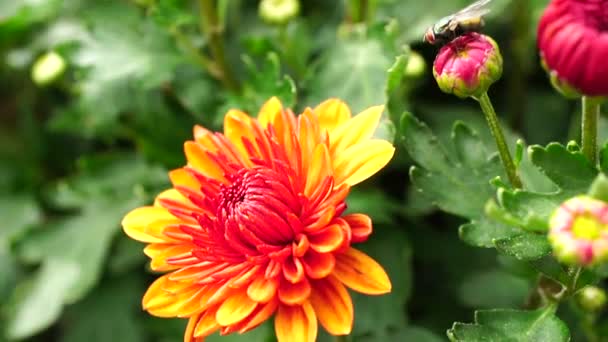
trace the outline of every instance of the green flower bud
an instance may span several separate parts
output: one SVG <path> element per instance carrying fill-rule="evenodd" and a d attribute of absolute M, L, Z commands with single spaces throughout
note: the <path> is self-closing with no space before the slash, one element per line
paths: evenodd
<path fill-rule="evenodd" d="M 424 73 L 426 69 L 426 62 L 422 56 L 418 53 L 412 50 L 409 55 L 408 61 L 405 70 L 405 76 L 408 78 L 418 78 L 425 74 Z"/>
<path fill-rule="evenodd" d="M 478 33 L 472 32 L 452 40 L 441 48 L 434 62 L 433 73 L 440 88 L 443 92 L 456 95 L 460 98 L 478 97 L 485 93 L 493 83 L 501 77 L 503 61 L 497 44 L 492 38 Z"/>
<path fill-rule="evenodd" d="M 579 291 L 576 296 L 577 301 L 581 308 L 588 312 L 592 312 L 591 313 L 600 311 L 607 304 L 608 298 L 605 291 L 599 287 L 593 286 L 587 286 Z"/>
<path fill-rule="evenodd" d="M 66 64 L 64 59 L 60 55 L 53 51 L 46 53 L 38 58 L 33 65 L 31 71 L 31 77 L 35 84 L 42 86 L 50 84 L 59 78 L 64 72 L 66 68 Z"/>
<path fill-rule="evenodd" d="M 270 24 L 276 24 L 281 25 L 286 23 L 290 20 L 298 15 L 300 8 L 300 4 L 298 0 L 262 0 L 259 5 L 259 14 L 264 21 Z"/>

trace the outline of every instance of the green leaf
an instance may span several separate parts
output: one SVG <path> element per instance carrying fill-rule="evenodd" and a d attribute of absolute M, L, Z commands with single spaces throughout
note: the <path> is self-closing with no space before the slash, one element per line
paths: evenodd
<path fill-rule="evenodd" d="M 452 143 L 457 152 L 453 155 L 449 153 L 427 126 L 408 113 L 405 113 L 401 121 L 401 139 L 410 156 L 422 167 L 412 167 L 410 174 L 412 181 L 422 194 L 432 199 L 435 204 L 444 211 L 467 218 L 476 219 L 483 216 L 485 203 L 488 199 L 492 198 L 494 191 L 489 181 L 498 175 L 502 175 L 503 171 L 497 156 L 488 154 L 477 134 L 462 123 L 455 123 L 452 135 Z"/>
<path fill-rule="evenodd" d="M 563 145 L 556 143 L 550 143 L 547 147 L 535 146 L 530 147 L 530 160 L 557 185 L 564 191 L 577 192 L 581 189 L 585 189 L 589 187 L 589 180 L 593 180 L 597 174 L 597 171 L 584 155 L 580 152 L 570 152 L 565 149 Z"/>
<path fill-rule="evenodd" d="M 391 279 L 392 289 L 390 293 L 380 296 L 368 296 L 351 292 L 353 297 L 355 312 L 355 319 L 352 336 L 360 336 L 371 334 L 381 340 L 388 330 L 404 326 L 407 320 L 404 308 L 410 295 L 412 284 L 411 248 L 405 233 L 396 229 L 390 229 L 386 227 L 377 228 L 367 242 L 354 248 L 362 250 L 383 266 Z"/>
<path fill-rule="evenodd" d="M 176 66 L 185 62 L 185 58 L 178 52 L 170 35 L 150 21 L 146 21 L 144 16 L 133 7 L 121 2 L 101 2 L 88 9 L 86 18 L 91 32 L 84 38 L 77 41 L 79 47 L 70 57 L 71 64 L 78 69 L 77 87 L 80 97 L 67 108 L 59 112 L 50 122 L 50 127 L 56 130 L 67 131 L 87 136 L 93 136 L 114 131 L 119 114 L 132 107 L 132 95 L 156 88 L 163 84 L 172 80 Z M 120 22 L 120 25 L 108 25 L 109 22 Z"/>
<path fill-rule="evenodd" d="M 113 238 L 119 230 L 122 217 L 129 211 L 144 203 L 147 182 L 156 179 L 156 168 L 149 166 L 141 160 L 128 155 L 114 155 L 103 158 L 82 159 L 80 166 L 80 173 L 64 183 L 63 190 L 71 195 L 59 197 L 68 199 L 68 207 L 77 209 L 76 213 L 51 220 L 24 238 L 18 246 L 18 254 L 23 261 L 32 264 L 43 264 L 41 280 L 57 288 L 56 290 L 39 284 L 32 299 L 16 301 L 16 313 L 25 312 L 30 315 L 33 310 L 44 310 L 45 301 L 41 302 L 40 287 L 54 298 L 48 314 L 42 315 L 29 326 L 24 326 L 16 320 L 8 331 L 15 336 L 26 337 L 44 328 L 57 319 L 63 305 L 76 302 L 84 297 L 99 281 Z M 46 280 L 47 273 L 53 273 L 63 281 Z M 46 271 L 46 267 L 52 268 L 52 271 Z M 22 319 L 27 316 L 18 316 Z"/>
<path fill-rule="evenodd" d="M 498 239 L 494 241 L 497 249 L 504 254 L 512 256 L 520 260 L 535 260 L 550 254 L 552 250 L 545 234 L 538 234 L 526 232 L 522 234 L 507 238 L 502 239 Z"/>
<path fill-rule="evenodd" d="M 237 96 L 232 94 L 228 95 L 228 101 L 221 112 L 225 112 L 233 108 L 238 108 L 251 114 L 256 115 L 263 104 L 269 99 L 274 96 L 278 97 L 284 106 L 292 109 L 296 102 L 296 87 L 294 82 L 289 76 L 282 74 L 279 56 L 275 53 L 269 53 L 259 66 L 256 63 L 250 56 L 243 56 L 243 61 L 246 67 L 246 73 L 247 77 L 244 82 L 243 87 L 242 94 Z"/>
<path fill-rule="evenodd" d="M 604 173 L 600 173 L 593 182 L 589 190 L 588 195 L 592 197 L 608 203 L 608 177 Z"/>
<path fill-rule="evenodd" d="M 388 341 L 401 341 L 424 342 L 440 342 L 444 340 L 439 336 L 424 328 L 409 325 L 401 328 L 391 330 L 381 337 L 374 335 L 364 336 L 353 339 L 354 342 L 365 342 Z"/>
<path fill-rule="evenodd" d="M 392 60 L 384 50 L 382 44 L 376 40 L 364 38 L 351 38 L 337 41 L 322 57 L 323 61 L 310 83 L 309 87 L 310 92 L 307 104 L 314 105 L 330 97 L 337 97 L 345 101 L 350 107 L 353 113 L 357 113 L 372 105 L 383 104 L 387 102 L 385 91 L 385 87 L 387 76 L 387 71 L 391 66 Z"/>
<path fill-rule="evenodd" d="M 161 26 L 171 29 L 182 26 L 196 23 L 196 18 L 192 13 L 192 8 L 187 7 L 187 2 L 176 0 L 162 0 L 160 1 L 154 1 L 149 8 L 149 14 L 155 22 Z"/>
<path fill-rule="evenodd" d="M 399 122 L 400 117 L 405 110 L 406 112 L 408 108 L 407 99 L 407 90 L 405 89 L 404 81 L 406 73 L 406 69 L 409 61 L 410 49 L 406 48 L 404 52 L 395 58 L 395 61 L 392 66 L 388 69 L 385 90 L 387 101 L 387 108 L 389 112 L 391 120 L 394 122 Z"/>
<path fill-rule="evenodd" d="M 42 214 L 35 200 L 31 194 L 15 194 L 8 196 L 0 196 L 0 217 L 2 217 L 3 227 L 0 231 L 0 245 L 4 239 L 7 242 L 14 239 L 20 235 L 29 227 L 40 221 Z"/>
<path fill-rule="evenodd" d="M 521 230 L 520 229 L 497 222 L 489 220 L 487 217 L 483 217 L 478 220 L 473 220 L 470 222 L 459 227 L 459 237 L 465 242 L 473 246 L 489 248 L 491 247 L 495 247 L 494 240 L 507 238 L 521 234 Z"/>
<path fill-rule="evenodd" d="M 144 341 L 144 332 L 138 321 L 138 313 L 140 309 L 140 298 L 143 292 L 142 284 L 137 277 L 133 275 L 107 281 L 100 287 L 91 292 L 85 299 L 66 310 L 65 319 L 70 322 L 64 326 L 61 342 L 79 342 L 83 341 L 94 342 L 116 341 L 133 342 L 139 342 Z"/>
<path fill-rule="evenodd" d="M 525 342 L 548 341 L 556 342 L 563 341 L 565 342 L 570 340 L 568 327 L 560 320 L 555 316 L 553 306 L 532 311 L 525 311 L 505 309 L 484 310 L 476 311 L 474 324 L 455 323 L 451 329 L 447 332 L 451 341 L 510 341 Z"/>
<path fill-rule="evenodd" d="M 95 286 L 101 275 L 103 264 L 114 236 L 119 230 L 119 222 L 126 213 L 141 203 L 141 199 L 136 198 L 129 200 L 122 199 L 118 201 L 111 199 L 104 199 L 93 201 L 87 204 L 78 215 L 57 220 L 47 225 L 39 232 L 25 239 L 21 247 L 21 257 L 29 263 L 37 263 L 49 259 L 58 260 L 67 263 L 76 268 L 78 274 L 71 283 L 68 292 L 63 300 L 67 303 L 75 302 L 84 296 L 91 288 Z"/>
<path fill-rule="evenodd" d="M 17 273 L 18 269 L 16 261 L 12 255 L 11 255 L 7 244 L 0 240 L 0 274 L 2 274 L 2 277 L 0 277 L 0 306 L 4 305 L 7 299 L 10 295 L 13 290 L 17 280 Z M 0 311 L 0 322 L 2 318 L 2 313 Z"/>
<path fill-rule="evenodd" d="M 139 266 L 140 267 L 146 263 L 147 259 L 143 253 L 142 254 L 143 247 L 141 243 L 125 236 L 120 237 L 114 245 L 114 249 L 108 265 L 108 271 L 113 274 L 125 274 L 135 269 Z"/>
<path fill-rule="evenodd" d="M 520 222 L 522 228 L 532 231 L 546 231 L 548 227 L 548 222 L 552 213 L 562 202 L 571 197 L 582 194 L 587 193 L 591 184 L 597 175 L 597 171 L 587 160 L 580 151 L 571 151 L 561 144 L 551 143 L 547 147 L 535 146 L 529 148 L 529 154 L 531 162 L 557 186 L 557 190 L 549 193 L 515 189 L 500 188 L 498 194 L 499 204 L 507 213 Z"/>
<path fill-rule="evenodd" d="M 11 301 L 11 312 L 10 319 L 7 324 L 7 334 L 9 339 L 22 339 L 33 335 L 45 329 L 59 318 L 64 302 L 64 298 L 69 295 L 71 288 L 79 275 L 80 269 L 74 261 L 57 258 L 48 258 L 34 276 L 22 283 L 16 291 Z"/>
<path fill-rule="evenodd" d="M 504 271 L 494 270 L 480 271 L 467 276 L 459 287 L 459 296 L 463 303 L 470 307 L 485 308 L 518 306 L 524 301 L 530 290 L 530 284 L 528 280 L 513 275 Z"/>
<path fill-rule="evenodd" d="M 56 15 L 62 8 L 62 0 L 23 0 L 21 1 L 2 1 L 0 4 L 0 43 L 6 39 L 14 38 L 14 34 L 26 29 L 37 23 L 42 22 Z"/>
<path fill-rule="evenodd" d="M 394 222 L 399 209 L 399 204 L 393 199 L 387 195 L 387 193 L 375 188 L 353 188 L 347 200 L 348 209 L 347 213 L 365 213 L 371 217 L 374 224 L 390 224 Z"/>

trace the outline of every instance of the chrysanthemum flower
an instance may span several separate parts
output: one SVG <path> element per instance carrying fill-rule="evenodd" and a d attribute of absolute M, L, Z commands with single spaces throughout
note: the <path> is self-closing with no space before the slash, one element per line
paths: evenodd
<path fill-rule="evenodd" d="M 493 83 L 501 77 L 503 60 L 497 44 L 491 37 L 474 32 L 460 36 L 444 45 L 438 53 L 433 65 L 433 74 L 441 90 L 446 93 L 455 95 L 461 98 L 478 97 L 485 93 Z"/>
<path fill-rule="evenodd" d="M 561 80 L 585 95 L 592 96 L 608 96 L 608 65 L 605 60 L 608 55 L 608 2 L 604 0 L 553 0 L 546 9 L 540 21 L 538 29 L 538 45 L 543 59 L 551 73 Z"/>
<path fill-rule="evenodd" d="M 314 341 L 318 322 L 333 335 L 349 334 L 353 321 L 353 305 L 346 288 L 371 295 L 387 293 L 392 288 L 388 276 L 378 263 L 350 245 L 366 240 L 372 230 L 371 218 L 363 214 L 344 214 L 349 188 L 371 176 L 388 163 L 395 150 L 388 141 L 371 138 L 384 108 L 372 107 L 352 118 L 349 108 L 338 100 L 329 100 L 297 117 L 274 97 L 264 105 L 256 120 L 237 110 L 226 113 L 223 134 L 214 133 L 198 126 L 194 129 L 194 140 L 184 143 L 188 166 L 169 172 L 173 187 L 160 194 L 153 205 L 136 209 L 126 215 L 122 223 L 125 231 L 130 237 L 149 244 L 144 251 L 150 258 L 152 270 L 167 272 L 152 284 L 143 298 L 143 308 L 157 317 L 189 317 L 184 341 L 198 341 L 217 330 L 224 334 L 249 331 L 274 315 L 276 335 L 281 342 Z"/>
<path fill-rule="evenodd" d="M 575 265 L 589 265 L 607 261 L 608 257 L 608 203 L 586 196 L 578 196 L 564 202 L 555 212 L 551 218 L 550 225 L 549 240 L 553 247 L 554 253 L 559 260 L 565 263 Z"/>

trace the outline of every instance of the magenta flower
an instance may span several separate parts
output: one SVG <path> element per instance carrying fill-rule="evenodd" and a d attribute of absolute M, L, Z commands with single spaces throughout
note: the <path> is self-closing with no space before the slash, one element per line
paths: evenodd
<path fill-rule="evenodd" d="M 502 57 L 496 43 L 492 38 L 478 33 L 472 32 L 457 38 L 448 43 L 441 48 L 434 62 L 433 73 L 438 84 L 442 91 L 463 98 L 472 96 L 478 97 L 485 93 L 491 85 L 501 77 L 502 71 Z"/>
<path fill-rule="evenodd" d="M 538 29 L 538 44 L 542 58 L 552 75 L 562 80 L 585 95 L 592 96 L 608 96 L 608 65 L 605 60 L 608 55 L 608 1 L 600 0 L 553 0 L 546 9 L 540 21 Z"/>
<path fill-rule="evenodd" d="M 554 213 L 550 220 L 549 240 L 552 245 L 554 253 L 559 260 L 565 263 L 575 265 L 588 265 L 600 263 L 608 260 L 608 203 L 586 196 L 578 196 L 564 202 Z"/>

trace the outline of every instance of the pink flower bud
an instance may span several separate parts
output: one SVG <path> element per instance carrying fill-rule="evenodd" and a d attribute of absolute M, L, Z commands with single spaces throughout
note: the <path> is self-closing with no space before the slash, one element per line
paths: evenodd
<path fill-rule="evenodd" d="M 446 93 L 453 94 L 461 98 L 480 96 L 487 91 L 490 86 L 502 76 L 502 58 L 497 44 L 492 38 L 478 33 L 473 32 L 456 38 L 441 48 L 434 62 L 433 73 L 440 88 Z"/>
<path fill-rule="evenodd" d="M 578 196 L 564 202 L 554 213 L 550 220 L 549 240 L 552 245 L 555 256 L 562 262 L 573 265 L 588 265 L 600 263 L 608 260 L 608 203 L 586 196 Z"/>
<path fill-rule="evenodd" d="M 592 96 L 608 96 L 608 65 L 606 61 L 608 54 L 608 2 L 603 0 L 553 0 L 546 9 L 540 21 L 538 29 L 538 44 L 541 56 L 550 71 L 550 76 L 559 78 L 564 85 L 564 83 L 585 95 Z"/>

